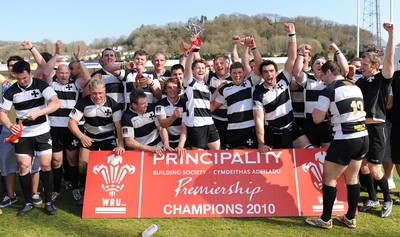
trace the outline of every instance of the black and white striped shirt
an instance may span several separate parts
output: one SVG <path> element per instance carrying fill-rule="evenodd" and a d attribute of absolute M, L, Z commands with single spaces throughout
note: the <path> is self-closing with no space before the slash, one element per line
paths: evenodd
<path fill-rule="evenodd" d="M 278 74 L 276 83 L 273 87 L 269 88 L 263 84 L 256 86 L 255 90 L 253 94 L 253 102 L 254 100 L 253 110 L 258 109 L 264 109 L 264 120 L 265 125 L 274 127 L 275 128 L 284 128 L 290 126 L 294 119 L 294 118 L 291 100 L 289 92 L 290 88 L 290 84 L 292 77 L 287 71 L 283 70 L 282 72 Z"/>
<path fill-rule="evenodd" d="M 23 118 L 27 113 L 37 111 L 44 109 L 47 105 L 47 101 L 53 96 L 57 95 L 55 91 L 45 82 L 41 80 L 34 78 L 30 78 L 30 84 L 25 88 L 21 87 L 18 83 L 14 83 L 8 90 L 6 90 L 3 97 L 3 101 L 0 105 L 0 107 L 6 111 L 10 111 L 14 104 L 17 118 Z M 47 115 L 43 115 L 38 117 L 33 121 L 29 120 L 24 120 L 23 123 L 22 137 L 31 137 L 40 135 L 50 131 L 49 121 L 48 123 Z M 17 121 L 12 121 L 10 122 L 14 123 Z"/>
<path fill-rule="evenodd" d="M 254 86 L 259 84 L 261 80 L 261 77 L 257 77 L 252 73 L 251 77 L 245 80 L 242 84 L 238 85 L 231 83 L 224 85 L 219 91 L 215 101 L 218 103 L 227 105 L 227 111 L 228 125 L 227 130 L 243 129 L 248 128 L 256 126 L 255 125 L 253 114 L 253 97 Z"/>
<path fill-rule="evenodd" d="M 61 84 L 56 78 L 50 85 L 54 90 L 56 92 L 60 102 L 62 106 L 58 110 L 50 114 L 49 115 L 49 121 L 51 127 L 68 127 L 69 115 L 72 110 L 76 104 L 83 89 L 79 85 L 79 83 L 75 80 L 71 79 L 65 84 Z"/>
<path fill-rule="evenodd" d="M 207 84 L 212 95 L 216 89 L 220 86 L 220 84 L 226 81 L 230 84 L 232 80 L 231 80 L 230 76 L 228 76 L 223 80 L 219 79 L 215 73 L 213 72 L 209 72 L 208 77 Z M 222 121 L 228 121 L 227 114 L 227 106 L 228 105 L 224 104 L 222 105 L 212 113 L 212 117 L 217 120 Z"/>
<path fill-rule="evenodd" d="M 119 104 L 109 96 L 106 96 L 104 103 L 100 105 L 96 105 L 91 99 L 90 95 L 89 95 L 78 101 L 78 102 L 72 110 L 69 117 L 73 119 L 77 122 L 79 122 L 83 116 L 85 121 L 84 126 L 84 134 L 96 141 L 100 141 L 108 139 L 116 139 L 114 122 L 120 121 L 122 114 Z"/>
<path fill-rule="evenodd" d="M 155 108 L 155 114 L 156 116 L 160 115 L 164 115 L 168 118 L 172 116 L 174 113 L 174 109 L 178 108 L 182 109 L 182 111 L 186 110 L 184 109 L 186 101 L 185 100 L 178 97 L 179 98 L 177 102 L 175 103 L 171 103 L 168 99 L 167 97 L 158 102 Z M 169 139 L 170 145 L 173 144 L 177 144 L 179 141 L 181 130 L 182 118 L 178 118 L 167 128 Z"/>
<path fill-rule="evenodd" d="M 322 90 L 326 87 L 324 82 L 322 80 L 318 80 L 315 76 L 307 73 L 302 74 L 304 75 L 303 82 L 299 85 L 304 88 L 304 114 L 305 118 L 313 120 L 312 119 L 312 112 L 315 107 L 316 103 L 318 100 L 319 95 L 320 95 Z"/>
<path fill-rule="evenodd" d="M 149 104 L 146 111 L 143 115 L 136 113 L 131 107 L 126 110 L 123 114 L 121 122 L 122 126 L 122 134 L 124 138 L 129 137 L 133 138 L 140 143 L 150 146 L 163 146 L 162 140 L 159 132 L 157 128 L 159 125 L 154 112 L 154 105 Z"/>
<path fill-rule="evenodd" d="M 92 78 L 95 74 L 101 74 L 103 80 L 106 86 L 106 95 L 110 97 L 115 100 L 119 105 L 120 103 L 121 108 L 124 108 L 125 104 L 124 91 L 124 86 L 122 82 L 116 77 L 103 69 L 97 71 L 92 74 Z"/>
<path fill-rule="evenodd" d="M 193 77 L 188 81 L 188 85 L 185 92 L 187 100 L 186 106 L 187 110 L 185 117 L 183 121 L 189 127 L 199 127 L 213 124 L 213 120 L 211 116 L 210 107 L 211 93 L 208 87 L 205 83 L 200 83 Z"/>
<path fill-rule="evenodd" d="M 156 103 L 158 99 L 154 97 L 151 87 L 149 84 L 146 88 L 142 88 L 139 82 L 136 77 L 138 76 L 138 71 L 136 70 L 130 70 L 132 71 L 125 70 L 121 70 L 121 72 L 119 76 L 118 77 L 119 80 L 123 81 L 124 84 L 125 82 L 125 93 L 124 91 L 125 99 L 126 103 L 130 104 L 130 93 L 134 90 L 140 90 L 144 92 L 146 94 L 148 103 Z M 154 84 L 161 88 L 160 84 L 158 79 L 154 79 L 153 77 L 153 73 L 154 72 L 146 70 L 142 72 L 142 77 L 148 77 L 152 79 Z"/>
<path fill-rule="evenodd" d="M 331 122 L 333 126 L 333 130 L 335 133 L 334 140 L 349 139 L 357 138 L 369 135 L 368 134 L 365 124 L 365 115 L 363 97 L 361 90 L 350 81 L 343 79 L 339 79 L 333 81 L 322 91 L 315 108 L 325 112 L 329 110 L 332 115 Z"/>

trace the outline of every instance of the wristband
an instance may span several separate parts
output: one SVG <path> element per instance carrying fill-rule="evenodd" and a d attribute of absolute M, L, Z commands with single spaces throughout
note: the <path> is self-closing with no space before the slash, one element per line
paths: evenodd
<path fill-rule="evenodd" d="M 296 34 L 294 33 L 290 33 L 288 34 L 289 40 L 289 42 L 295 42 L 296 40 Z"/>
<path fill-rule="evenodd" d="M 303 56 L 304 58 L 304 54 L 302 53 L 298 53 L 298 56 Z"/>
<path fill-rule="evenodd" d="M 200 48 L 201 47 L 198 47 L 194 48 L 192 52 L 199 52 Z"/>
<path fill-rule="evenodd" d="M 341 52 L 342 51 L 338 50 L 335 52 L 335 55 L 339 55 Z"/>
<path fill-rule="evenodd" d="M 254 47 L 250 49 L 252 50 L 250 51 L 254 51 L 256 48 L 256 47 Z"/>
<path fill-rule="evenodd" d="M 29 47 L 29 51 L 31 51 L 34 47 L 33 45 L 30 49 Z"/>

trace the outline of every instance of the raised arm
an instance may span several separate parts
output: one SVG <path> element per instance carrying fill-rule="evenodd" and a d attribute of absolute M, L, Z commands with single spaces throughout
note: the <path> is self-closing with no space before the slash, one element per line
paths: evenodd
<path fill-rule="evenodd" d="M 298 53 L 293 70 L 293 76 L 294 76 L 297 83 L 300 84 L 304 83 L 305 75 L 304 70 L 303 72 L 304 64 L 304 55 L 306 52 L 306 45 L 302 45 L 298 48 L 297 53 Z"/>
<path fill-rule="evenodd" d="M 239 62 L 239 57 L 237 49 L 237 44 L 240 43 L 240 37 L 236 35 L 233 35 L 231 41 L 231 47 L 232 45 L 231 53 L 231 57 L 232 63 L 235 62 Z M 243 58 L 243 55 L 242 56 Z"/>
<path fill-rule="evenodd" d="M 243 47 L 242 56 L 241 60 L 244 68 L 244 75 L 245 79 L 249 77 L 251 73 L 252 70 L 250 64 L 250 58 L 248 53 L 249 49 L 249 48 L 253 50 L 256 49 L 256 45 L 252 34 L 251 36 L 245 37 L 243 41 Z"/>
<path fill-rule="evenodd" d="M 33 45 L 30 41 L 25 40 L 25 41 L 22 42 L 22 50 L 29 50 L 34 58 L 37 64 L 38 65 L 36 71 L 35 69 L 34 77 L 37 78 L 42 79 L 43 71 L 45 67 L 46 63 L 46 62 L 38 50 Z"/>
<path fill-rule="evenodd" d="M 383 25 L 384 29 L 388 32 L 388 39 L 386 47 L 384 59 L 382 69 L 382 73 L 385 78 L 388 79 L 392 78 L 394 71 L 394 53 L 395 49 L 394 34 L 394 23 L 392 22 L 385 22 Z"/>
<path fill-rule="evenodd" d="M 288 49 L 287 54 L 288 52 L 288 58 L 285 63 L 284 68 L 289 74 L 292 74 L 295 63 L 297 51 L 297 45 L 296 40 L 295 27 L 294 23 L 288 22 L 290 23 L 284 23 L 284 28 L 285 32 L 287 32 L 289 39 L 288 45 Z"/>
<path fill-rule="evenodd" d="M 334 43 L 331 43 L 328 48 L 330 52 L 334 53 L 336 56 L 337 63 L 339 64 L 341 71 L 342 76 L 346 78 L 346 77 L 349 72 L 349 68 L 347 60 L 344 55 L 340 50 L 338 46 Z"/>

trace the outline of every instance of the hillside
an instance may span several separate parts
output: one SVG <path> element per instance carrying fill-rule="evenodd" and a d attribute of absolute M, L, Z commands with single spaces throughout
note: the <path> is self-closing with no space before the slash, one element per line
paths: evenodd
<path fill-rule="evenodd" d="M 236 35 L 245 36 L 253 34 L 257 42 L 257 46 L 264 56 L 277 55 L 285 55 L 287 44 L 287 37 L 282 27 L 283 22 L 291 21 L 295 23 L 298 44 L 305 43 L 312 45 L 313 49 L 313 54 L 326 54 L 328 45 L 334 41 L 341 49 L 348 59 L 354 58 L 356 50 L 356 26 L 346 25 L 324 20 L 317 17 L 303 17 L 289 18 L 271 14 L 264 14 L 253 16 L 249 16 L 237 13 L 237 14 L 226 15 L 222 14 L 212 19 L 206 19 L 204 26 L 205 30 L 202 36 L 202 55 L 206 57 L 212 57 L 218 54 L 224 54 L 230 51 L 230 40 L 232 35 Z M 107 37 L 94 40 L 90 45 L 86 45 L 84 41 L 77 41 L 70 44 L 63 45 L 63 52 L 71 54 L 79 44 L 83 52 L 89 52 L 95 49 L 99 49 L 112 46 L 123 46 L 124 50 L 135 50 L 142 48 L 151 53 L 158 51 L 162 51 L 167 53 L 171 59 L 176 59 L 181 53 L 179 46 L 180 42 L 187 42 L 187 32 L 184 27 L 186 23 L 168 23 L 163 26 L 145 25 L 133 30 L 127 38 L 121 37 L 117 39 Z M 0 41 L 0 60 L 4 62 L 7 57 L 13 54 L 18 54 L 29 58 L 29 52 L 19 51 L 17 42 L 10 42 Z M 373 43 L 374 35 L 364 30 L 360 30 L 360 49 L 362 51 Z M 46 39 L 40 42 L 34 44 L 42 51 L 54 52 L 54 43 Z"/>

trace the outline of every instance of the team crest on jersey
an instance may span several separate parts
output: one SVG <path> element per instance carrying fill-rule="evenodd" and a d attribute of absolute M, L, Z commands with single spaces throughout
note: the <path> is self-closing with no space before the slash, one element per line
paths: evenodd
<path fill-rule="evenodd" d="M 112 116 L 112 112 L 110 108 L 106 108 L 105 110 L 104 108 L 104 113 L 106 116 L 107 117 L 111 117 Z"/>

